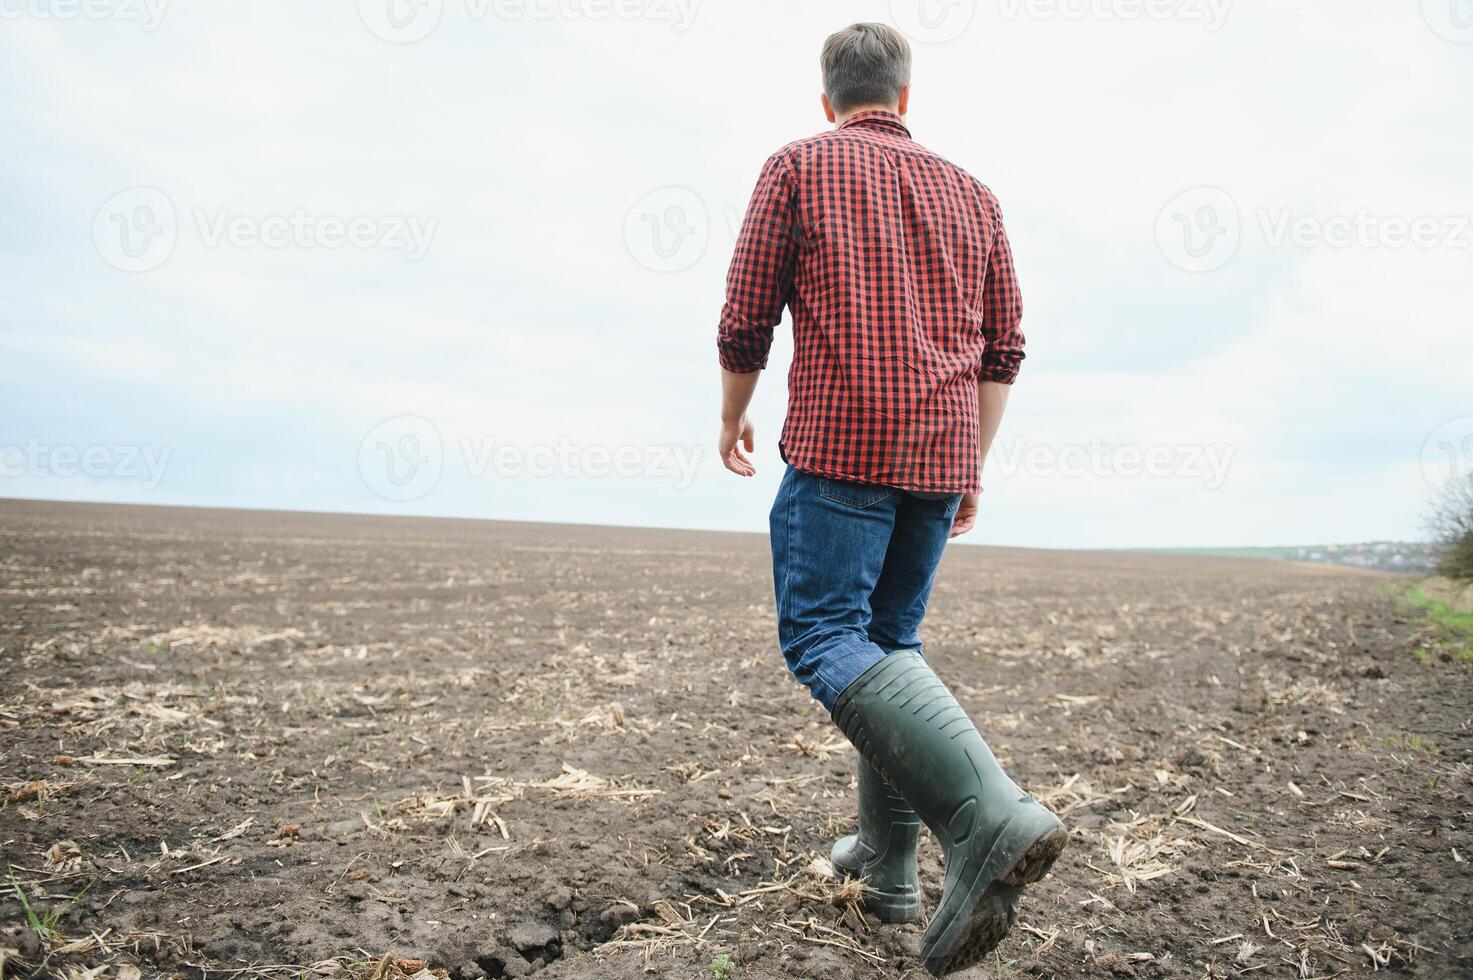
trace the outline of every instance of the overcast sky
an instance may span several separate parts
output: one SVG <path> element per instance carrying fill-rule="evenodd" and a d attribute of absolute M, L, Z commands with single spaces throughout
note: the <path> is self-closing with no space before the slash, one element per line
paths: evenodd
<path fill-rule="evenodd" d="M 933 0 L 826 4 L 771 0 L 0 0 L 0 360 L 0 495 L 760 530 L 782 469 L 777 449 L 791 339 L 784 325 L 754 408 L 760 477 L 730 478 L 716 462 L 717 380 L 714 333 L 735 232 L 761 163 L 778 146 L 822 129 L 817 54 L 824 37 L 850 19 L 888 20 L 914 37 L 913 135 L 990 184 L 1002 202 L 1025 291 L 1028 356 L 989 472 L 977 542 L 1048 546 L 1260 545 L 1415 537 L 1433 483 L 1473 454 L 1473 5 L 1466 0 Z"/>

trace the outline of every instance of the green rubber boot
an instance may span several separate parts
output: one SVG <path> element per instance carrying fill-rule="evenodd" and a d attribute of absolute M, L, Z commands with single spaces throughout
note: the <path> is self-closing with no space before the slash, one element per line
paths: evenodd
<path fill-rule="evenodd" d="M 1002 770 L 988 746 L 946 687 L 916 652 L 893 652 L 845 689 L 834 706 L 833 719 L 856 748 L 909 802 L 942 845 L 946 867 L 943 895 L 923 938 L 920 950 L 927 970 L 937 977 L 973 966 L 1002 941 L 1012 925 L 1023 886 L 1039 881 L 1047 874 L 1067 843 L 1067 833 L 1057 817 L 1022 791 Z"/>
<path fill-rule="evenodd" d="M 861 757 L 858 763 L 859 830 L 857 834 L 842 838 L 832 847 L 831 860 L 837 872 L 849 878 L 866 880 L 864 907 L 883 922 L 908 923 L 918 919 L 920 906 L 916 851 L 920 822 L 916 813 L 873 766 Z"/>

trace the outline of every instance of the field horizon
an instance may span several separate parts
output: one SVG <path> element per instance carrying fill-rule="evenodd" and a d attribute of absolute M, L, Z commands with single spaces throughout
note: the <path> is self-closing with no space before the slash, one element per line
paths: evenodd
<path fill-rule="evenodd" d="M 541 526 L 553 527 L 731 535 L 766 538 L 764 531 L 685 526 L 569 521 L 531 521 L 479 516 L 411 514 L 364 510 L 320 510 L 256 506 L 236 506 L 187 504 L 156 504 L 125 501 L 101 501 L 30 497 L 0 496 L 0 505 L 11 503 L 85 508 L 89 507 L 230 514 L 238 513 L 281 516 L 372 519 L 394 521 L 456 522 L 536 527 Z M 986 529 L 979 523 L 980 531 L 952 543 L 958 545 L 1016 551 L 1071 552 L 1175 555 L 1194 557 L 1224 557 L 1286 561 L 1283 555 L 1297 549 L 1323 547 L 1325 543 L 1307 544 L 1276 544 L 1241 546 L 1184 545 L 1160 547 L 1141 546 L 1095 547 L 997 544 L 974 539 Z M 1357 542 L 1338 542 L 1342 545 Z"/>

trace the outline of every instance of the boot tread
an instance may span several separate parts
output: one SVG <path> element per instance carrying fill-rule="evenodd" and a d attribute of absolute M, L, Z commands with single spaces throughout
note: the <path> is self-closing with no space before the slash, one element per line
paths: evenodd
<path fill-rule="evenodd" d="M 926 960 L 926 969 L 937 977 L 967 969 L 981 961 L 1007 937 L 1016 917 L 1017 901 L 1024 885 L 1037 883 L 1047 875 L 1068 843 L 1067 831 L 1059 829 L 1043 836 L 1033 843 L 1015 866 L 989 887 L 976 906 L 959 942 L 947 955 Z"/>

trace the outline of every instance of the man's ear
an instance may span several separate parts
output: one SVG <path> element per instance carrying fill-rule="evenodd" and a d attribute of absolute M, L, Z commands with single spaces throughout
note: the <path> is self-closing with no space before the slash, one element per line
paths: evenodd
<path fill-rule="evenodd" d="M 909 97 L 911 89 L 910 84 L 906 84 L 901 88 L 898 104 L 898 114 L 902 116 L 906 116 L 908 112 Z"/>
<path fill-rule="evenodd" d="M 837 115 L 827 95 L 821 93 L 821 100 L 825 115 L 829 123 L 834 123 L 837 121 Z"/>

